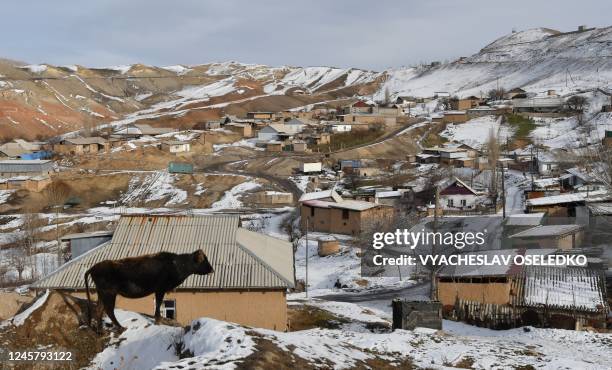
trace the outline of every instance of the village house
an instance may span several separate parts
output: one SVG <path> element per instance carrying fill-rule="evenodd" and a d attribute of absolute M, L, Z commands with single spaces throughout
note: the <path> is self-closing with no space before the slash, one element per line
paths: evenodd
<path fill-rule="evenodd" d="M 49 160 L 2 160 L 0 163 L 0 177 L 31 176 L 29 177 L 42 176 L 46 176 L 53 172 L 53 161 Z"/>
<path fill-rule="evenodd" d="M 451 265 L 443 267 L 436 277 L 436 291 L 438 300 L 442 303 L 444 317 L 453 320 L 463 321 L 480 326 L 499 329 L 517 327 L 526 325 L 580 330 L 586 326 L 604 327 L 608 308 L 603 281 L 600 272 L 588 268 L 574 267 L 509 265 L 500 264 L 487 266 L 459 265 Z M 555 254 L 557 249 L 520 249 L 472 252 L 465 255 L 476 254 L 492 258 L 505 255 L 512 260 L 517 256 L 546 256 Z"/>
<path fill-rule="evenodd" d="M 244 138 L 248 138 L 252 137 L 252 128 L 250 124 L 233 122 L 225 125 L 224 128 L 238 134 L 242 137 Z"/>
<path fill-rule="evenodd" d="M 352 126 L 351 130 L 368 129 L 372 127 L 371 125 L 375 125 L 382 124 L 389 126 L 393 126 L 397 124 L 398 116 L 390 116 L 375 114 L 346 114 L 338 116 L 339 120 L 342 122 L 351 124 Z"/>
<path fill-rule="evenodd" d="M 45 144 L 40 142 L 29 142 L 22 139 L 14 139 L 13 141 L 0 145 L 0 158 L 5 159 L 48 159 L 52 157 L 52 152 L 44 149 Z"/>
<path fill-rule="evenodd" d="M 402 115 L 403 115 L 403 110 L 400 106 L 394 105 L 390 105 L 386 106 L 382 105 L 377 105 L 379 106 L 374 106 L 372 109 L 372 114 L 383 116 L 387 116 L 396 117 Z"/>
<path fill-rule="evenodd" d="M 36 282 L 32 287 L 37 290 L 51 289 L 79 297 L 85 297 L 84 272 L 93 265 L 104 260 L 113 260 L 161 252 L 192 253 L 201 248 L 208 257 L 215 272 L 204 276 L 191 274 L 179 287 L 165 295 L 162 310 L 165 317 L 176 320 L 181 325 L 187 325 L 193 320 L 204 317 L 250 326 L 282 331 L 287 329 L 286 289 L 295 287 L 293 264 L 293 251 L 291 243 L 240 227 L 239 216 L 230 215 L 191 216 L 177 215 L 135 215 L 121 217 L 111 240 L 70 261 L 55 271 Z M 117 296 L 116 308 L 152 315 L 155 305 L 154 294 L 143 298 L 131 299 Z"/>
<path fill-rule="evenodd" d="M 373 105 L 368 104 L 365 102 L 361 100 L 359 100 L 347 106 L 343 107 L 343 113 L 346 114 L 355 114 L 372 113 L 372 109 Z"/>
<path fill-rule="evenodd" d="M 532 113 L 553 113 L 562 111 L 565 105 L 565 100 L 563 97 L 553 96 L 545 96 L 543 97 L 520 98 L 512 99 L 513 111 L 519 113 L 523 112 Z"/>
<path fill-rule="evenodd" d="M 303 153 L 308 151 L 308 147 L 306 142 L 302 140 L 293 140 L 290 145 L 291 148 L 293 152 L 298 152 Z"/>
<path fill-rule="evenodd" d="M 552 155 L 548 153 L 538 153 L 536 158 L 537 166 L 538 173 L 543 176 L 554 176 L 559 174 L 559 160 Z"/>
<path fill-rule="evenodd" d="M 475 210 L 483 194 L 476 191 L 462 181 L 456 178 L 439 191 L 440 199 L 440 205 L 443 212 L 454 211 L 462 211 Z"/>
<path fill-rule="evenodd" d="M 271 124 L 264 127 L 258 131 L 257 136 L 258 141 L 266 142 L 267 141 L 273 141 L 284 140 L 291 137 L 296 133 L 289 133 L 290 128 L 285 125 L 280 123 L 275 124 Z"/>
<path fill-rule="evenodd" d="M 399 189 L 395 190 L 376 191 L 374 196 L 375 198 L 375 203 L 391 206 L 399 212 L 406 212 L 411 209 L 414 204 L 414 192 L 410 189 Z"/>
<path fill-rule="evenodd" d="M 572 168 L 566 169 L 564 174 L 560 175 L 558 179 L 559 183 L 560 189 L 564 191 L 585 191 L 590 192 L 604 189 L 603 184 L 580 168 L 574 167 Z"/>
<path fill-rule="evenodd" d="M 49 176 L 44 175 L 42 176 L 17 176 L 13 177 L 5 178 L 0 177 L 0 190 L 14 190 L 23 189 L 27 190 L 31 192 L 40 192 L 46 188 L 52 181 Z"/>
<path fill-rule="evenodd" d="M 352 129 L 352 125 L 343 123 L 334 123 L 330 125 L 329 126 L 329 130 L 334 133 L 341 133 L 350 132 Z"/>
<path fill-rule="evenodd" d="M 508 91 L 504 94 L 504 98 L 509 100 L 513 99 L 517 97 L 521 97 L 526 98 L 527 96 L 526 97 L 527 92 L 526 91 L 522 89 L 517 87 L 518 88 L 514 88 Z"/>
<path fill-rule="evenodd" d="M 254 194 L 254 202 L 260 204 L 293 204 L 293 194 L 289 192 L 269 191 L 261 191 L 263 192 L 258 192 Z"/>
<path fill-rule="evenodd" d="M 521 231 L 509 237 L 514 248 L 522 247 L 531 249 L 544 248 L 553 248 L 563 250 L 578 248 L 581 246 L 584 236 L 584 226 L 572 224 L 573 225 L 541 225 Z"/>
<path fill-rule="evenodd" d="M 349 173 L 361 167 L 362 167 L 362 165 L 361 160 L 357 159 L 346 159 L 338 161 L 338 166 L 339 170 L 345 173 Z"/>
<path fill-rule="evenodd" d="M 504 228 L 503 230 L 505 235 L 509 236 L 517 233 L 543 224 L 545 216 L 545 213 L 538 213 L 522 214 L 514 214 L 508 215 L 504 221 Z"/>
<path fill-rule="evenodd" d="M 303 231 L 323 232 L 337 234 L 358 235 L 366 228 L 381 223 L 387 222 L 393 218 L 394 212 L 393 207 L 369 202 L 354 200 L 345 200 L 333 190 L 323 191 L 303 194 L 299 201 L 300 205 L 301 227 Z"/>
<path fill-rule="evenodd" d="M 148 124 L 136 123 L 132 123 L 121 127 L 113 133 L 114 136 L 118 136 L 126 138 L 139 138 L 143 136 L 153 136 L 167 134 L 176 131 L 172 128 L 164 127 L 153 127 Z"/>
<path fill-rule="evenodd" d="M 99 137 L 80 137 L 76 138 L 69 138 L 61 141 L 53 146 L 53 150 L 58 153 L 74 155 L 93 154 L 110 150 L 110 145 L 106 139 Z"/>
<path fill-rule="evenodd" d="M 319 132 L 321 133 L 311 134 L 307 136 L 306 137 L 309 143 L 316 146 L 321 145 L 326 145 L 331 143 L 331 134 L 326 132 Z"/>
<path fill-rule="evenodd" d="M 272 141 L 268 141 L 265 145 L 266 151 L 269 152 L 282 152 L 283 150 L 283 143 L 279 141 L 273 140 Z"/>
<path fill-rule="evenodd" d="M 305 129 L 306 125 L 303 121 L 302 121 L 298 119 L 294 118 L 284 123 L 285 131 L 286 132 L 292 134 L 296 134 L 301 132 Z"/>
<path fill-rule="evenodd" d="M 420 164 L 428 164 L 439 163 L 440 161 L 440 155 L 438 154 L 432 154 L 423 152 L 417 155 L 416 156 L 416 162 Z"/>
<path fill-rule="evenodd" d="M 380 174 L 384 172 L 379 168 L 377 167 L 361 167 L 357 169 L 356 173 L 357 173 L 359 177 L 369 177 L 381 175 Z"/>
<path fill-rule="evenodd" d="M 470 96 L 468 97 L 462 98 L 457 100 L 456 107 L 453 108 L 460 111 L 466 111 L 466 110 L 478 107 L 482 101 L 483 100 L 475 96 Z"/>
<path fill-rule="evenodd" d="M 176 153 L 183 153 L 190 152 L 191 150 L 191 144 L 188 142 L 184 141 L 172 140 L 168 140 L 170 141 L 166 141 L 162 142 L 162 150 L 175 154 Z"/>
<path fill-rule="evenodd" d="M 442 122 L 445 123 L 463 123 L 468 121 L 469 120 L 469 116 L 468 116 L 466 111 L 462 110 L 454 110 L 452 111 L 447 111 L 443 112 L 443 117 Z"/>
<path fill-rule="evenodd" d="M 254 111 L 256 112 L 247 112 L 246 118 L 248 119 L 263 120 L 275 120 L 277 115 L 273 112 Z"/>
<path fill-rule="evenodd" d="M 198 123 L 194 128 L 195 129 L 209 130 L 213 130 L 220 129 L 222 126 L 222 121 L 218 120 L 209 120 L 202 123 Z"/>
<path fill-rule="evenodd" d="M 440 147 L 440 146 L 425 148 L 421 154 L 417 155 L 417 161 L 420 163 L 439 163 L 447 165 L 452 165 L 458 167 L 465 167 L 476 168 L 479 151 L 468 145 L 460 143 L 448 143 Z"/>
<path fill-rule="evenodd" d="M 478 107 L 470 108 L 466 109 L 466 112 L 469 118 L 482 117 L 484 116 L 495 115 L 501 114 L 500 110 L 497 108 L 486 106 L 476 106 Z"/>
<path fill-rule="evenodd" d="M 535 194 L 526 200 L 526 208 L 528 213 L 532 213 L 545 212 L 548 216 L 569 217 L 576 217 L 577 213 L 577 208 L 585 206 L 587 202 L 601 202 L 610 200 L 610 196 L 606 190 L 600 191 L 586 192 L 567 193 L 549 196 L 538 196 Z"/>

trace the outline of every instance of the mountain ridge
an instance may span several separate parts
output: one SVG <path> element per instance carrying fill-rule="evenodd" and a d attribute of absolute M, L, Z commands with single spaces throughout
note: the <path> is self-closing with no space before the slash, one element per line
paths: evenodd
<path fill-rule="evenodd" d="M 76 130 L 87 124 L 107 123 L 119 120 L 127 121 L 146 120 L 153 124 L 161 124 L 184 128 L 201 120 L 215 118 L 223 114 L 243 114 L 249 110 L 285 110 L 327 101 L 340 102 L 361 97 L 382 101 L 387 90 L 393 98 L 406 95 L 431 96 L 442 90 L 458 96 L 483 95 L 490 89 L 499 86 L 506 88 L 521 87 L 531 91 L 554 89 L 562 93 L 609 86 L 612 76 L 612 26 L 565 32 L 542 28 L 536 28 L 501 36 L 472 55 L 449 63 L 397 68 L 378 71 L 357 68 L 280 66 L 271 66 L 230 61 L 193 65 L 152 66 L 143 64 L 97 67 L 73 65 L 28 64 L 0 59 L 0 141 L 22 136 L 28 139 L 48 137 Z"/>

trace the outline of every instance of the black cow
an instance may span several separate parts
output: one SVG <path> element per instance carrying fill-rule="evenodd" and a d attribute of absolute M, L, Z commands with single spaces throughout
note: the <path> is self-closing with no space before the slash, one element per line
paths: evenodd
<path fill-rule="evenodd" d="M 129 298 L 141 298 L 154 293 L 156 301 L 155 315 L 156 323 L 160 321 L 160 309 L 165 293 L 174 289 L 192 274 L 204 275 L 215 272 L 202 249 L 192 253 L 182 254 L 163 252 L 155 254 L 122 259 L 101 261 L 90 268 L 85 274 L 85 284 L 88 303 L 88 320 L 91 325 L 91 301 L 88 280 L 90 275 L 95 284 L 98 297 L 98 306 L 96 311 L 97 325 L 97 331 L 101 332 L 103 309 L 111 320 L 118 328 L 122 329 L 114 314 L 115 303 L 117 294 Z"/>

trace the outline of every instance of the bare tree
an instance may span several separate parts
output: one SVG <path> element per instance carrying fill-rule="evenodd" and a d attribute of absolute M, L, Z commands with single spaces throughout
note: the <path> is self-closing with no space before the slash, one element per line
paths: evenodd
<path fill-rule="evenodd" d="M 503 87 L 499 87 L 499 88 L 492 89 L 487 92 L 487 96 L 492 100 L 501 100 L 505 97 L 504 96 L 506 93 L 505 89 Z"/>
<path fill-rule="evenodd" d="M 22 221 L 20 239 L 18 243 L 18 247 L 26 260 L 31 264 L 32 276 L 36 275 L 36 266 L 32 257 L 35 253 L 34 249 L 36 241 L 40 220 L 37 214 L 27 211 L 22 215 Z"/>
<path fill-rule="evenodd" d="M 577 95 L 575 95 L 571 97 L 566 102 L 569 109 L 576 112 L 582 112 L 586 106 L 588 102 L 587 98 L 583 96 Z"/>
<path fill-rule="evenodd" d="M 44 194 L 48 206 L 52 208 L 55 212 L 56 234 L 58 261 L 61 264 L 62 252 L 59 230 L 59 226 L 60 222 L 59 217 L 60 213 L 70 194 L 70 188 L 63 180 L 54 180 L 45 190 Z"/>
<path fill-rule="evenodd" d="M 500 153 L 500 149 L 499 142 L 497 134 L 493 128 L 491 128 L 489 134 L 486 146 L 487 154 L 488 165 L 492 173 L 489 192 L 492 196 L 497 194 L 497 169 L 499 161 Z"/>
<path fill-rule="evenodd" d="M 23 281 L 23 274 L 28 264 L 28 258 L 22 250 L 16 247 L 9 255 L 9 262 L 12 267 L 17 271 L 18 277 L 18 282 Z"/>

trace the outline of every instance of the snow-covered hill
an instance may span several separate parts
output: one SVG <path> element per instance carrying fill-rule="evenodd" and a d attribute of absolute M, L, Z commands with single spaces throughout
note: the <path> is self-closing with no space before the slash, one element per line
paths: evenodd
<path fill-rule="evenodd" d="M 380 98 L 387 88 L 395 96 L 413 95 L 418 96 L 430 96 L 439 91 L 449 92 L 460 96 L 479 95 L 499 86 L 509 89 L 517 87 L 536 92 L 555 89 L 562 93 L 585 89 L 610 86 L 612 79 L 612 27 L 591 29 L 581 32 L 561 33 L 550 29 L 538 28 L 510 34 L 500 38 L 485 47 L 478 53 L 451 63 L 432 67 L 428 66 L 396 69 L 387 71 L 388 79 L 376 95 Z"/>

